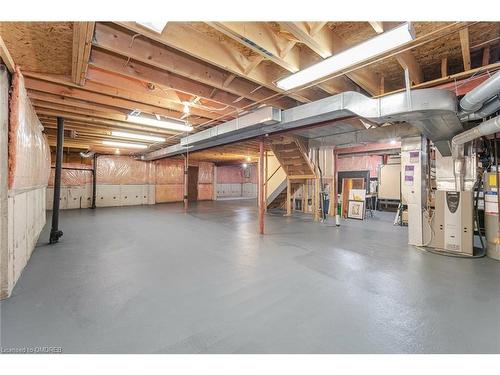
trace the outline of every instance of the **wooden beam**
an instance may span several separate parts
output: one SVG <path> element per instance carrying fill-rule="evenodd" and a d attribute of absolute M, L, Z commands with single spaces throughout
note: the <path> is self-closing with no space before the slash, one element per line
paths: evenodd
<path fill-rule="evenodd" d="M 380 34 L 384 32 L 384 27 L 383 22 L 379 21 L 369 21 L 370 26 L 372 27 L 377 34 Z"/>
<path fill-rule="evenodd" d="M 472 69 L 471 68 L 470 48 L 469 37 L 469 28 L 467 27 L 460 30 L 459 32 L 463 61 L 464 71 Z"/>
<path fill-rule="evenodd" d="M 209 25 L 227 36 L 244 45 L 265 58 L 279 65 L 290 72 L 296 72 L 300 70 L 300 51 L 296 48 L 294 48 L 295 42 L 283 38 L 278 35 L 267 22 L 208 22 Z"/>
<path fill-rule="evenodd" d="M 420 65 L 413 54 L 409 51 L 404 51 L 396 56 L 397 60 L 403 69 L 408 69 L 410 74 L 410 78 L 414 84 L 419 84 L 424 82 L 424 78 L 422 69 Z"/>
<path fill-rule="evenodd" d="M 448 59 L 447 57 L 443 57 L 441 61 L 441 77 L 443 78 L 448 76 Z"/>
<path fill-rule="evenodd" d="M 287 179 L 287 183 L 286 202 L 286 215 L 284 216 L 291 216 L 292 212 L 292 206 L 291 204 L 292 196 L 291 181 L 288 177 Z"/>
<path fill-rule="evenodd" d="M 482 61 L 482 66 L 485 66 L 489 64 L 490 58 L 490 48 L 491 47 L 487 46 L 483 48 Z"/>
<path fill-rule="evenodd" d="M 340 52 L 348 48 L 348 45 L 336 34 L 329 27 L 323 27 L 313 36 L 309 33 L 307 23 L 303 22 L 280 22 L 280 26 L 285 30 L 293 35 L 300 41 L 320 56 L 324 58 Z M 377 76 L 367 68 L 354 71 L 347 74 L 350 79 L 367 92 L 372 95 L 377 95 L 379 86 Z M 323 85 L 331 82 L 333 80 L 329 80 L 322 83 Z"/>
<path fill-rule="evenodd" d="M 134 60 L 175 74 L 206 85 L 255 101 L 263 101 L 271 105 L 286 109 L 297 105 L 294 100 L 287 98 L 265 100 L 276 93 L 266 88 L 256 91 L 255 90 L 259 85 L 247 80 L 238 78 L 241 74 L 232 73 L 193 58 L 170 47 L 156 42 L 163 40 L 157 36 L 152 40 L 148 39 L 148 34 L 135 37 L 126 30 L 107 24 L 97 23 L 96 27 L 94 45 L 102 49 Z M 215 57 L 210 54 L 211 59 Z"/>
<path fill-rule="evenodd" d="M 310 27 L 309 23 L 305 22 L 280 22 L 280 27 L 287 32 L 291 34 L 299 41 L 304 44 L 322 58 L 330 57 L 334 48 L 332 39 L 327 37 L 328 32 L 319 33 L 322 27 L 313 31 Z"/>
<path fill-rule="evenodd" d="M 93 37 L 95 22 L 74 22 L 73 29 L 73 39 L 72 62 L 72 78 L 73 82 L 79 85 L 83 85 L 85 82 L 85 76 L 88 64 L 90 54 L 92 38 Z"/>
<path fill-rule="evenodd" d="M 53 79 L 49 76 L 28 73 L 24 73 L 26 89 L 29 89 L 66 97 L 132 110 L 137 109 L 147 113 L 154 114 L 180 119 L 183 115 L 183 105 L 180 103 L 174 103 L 168 100 L 162 98 L 135 93 L 94 83 L 88 81 L 84 88 L 78 88 L 74 86 L 67 85 L 65 81 Z M 214 119 L 218 117 L 218 114 L 193 108 L 191 112 L 193 115 L 200 116 L 207 119 Z M 105 92 L 105 95 L 98 92 Z"/>
<path fill-rule="evenodd" d="M 141 86 L 143 91 L 152 91 L 151 87 L 156 88 L 155 92 L 160 96 L 167 94 L 171 96 L 177 97 L 177 102 L 181 102 L 178 92 L 179 91 L 191 97 L 200 97 L 205 103 L 205 107 L 213 106 L 221 114 L 229 114 L 232 110 L 252 105 L 253 101 L 246 99 L 236 101 L 240 97 L 226 91 L 218 90 L 215 93 L 213 87 L 192 80 L 148 65 L 129 60 L 124 57 L 110 54 L 98 49 L 94 49 L 91 54 L 92 58 L 91 66 L 87 75 L 89 80 L 111 85 L 117 87 L 120 83 L 129 84 L 123 78 L 125 77 L 134 79 Z M 232 107 L 227 110 L 220 110 L 227 106 Z"/>
<path fill-rule="evenodd" d="M 255 67 L 248 71 L 248 68 L 253 66 L 255 60 L 251 59 L 242 52 L 234 48 L 234 45 L 227 40 L 208 37 L 197 28 L 198 23 L 169 22 L 161 35 L 138 28 L 136 24 L 132 22 L 119 22 L 118 24 L 136 33 L 180 51 L 191 56 L 228 71 L 228 72 L 247 79 L 274 91 L 284 93 L 274 83 L 283 75 L 283 71 L 277 66 L 267 65 L 262 64 Z M 303 102 L 317 99 L 312 90 L 302 90 L 300 97 L 296 95 L 293 97 L 298 98 Z"/>
<path fill-rule="evenodd" d="M 14 73 L 15 69 L 15 64 L 1 36 L 0 37 L 0 57 L 2 61 L 3 61 L 10 73 Z"/>

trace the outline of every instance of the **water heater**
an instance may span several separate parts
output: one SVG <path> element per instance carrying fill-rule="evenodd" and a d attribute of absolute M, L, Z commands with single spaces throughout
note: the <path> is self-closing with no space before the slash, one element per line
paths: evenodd
<path fill-rule="evenodd" d="M 473 235 L 474 231 L 473 224 L 473 195 L 471 191 L 462 191 L 458 192 L 437 190 L 434 215 L 432 219 L 432 240 L 428 246 L 448 251 L 469 255 L 473 255 Z"/>

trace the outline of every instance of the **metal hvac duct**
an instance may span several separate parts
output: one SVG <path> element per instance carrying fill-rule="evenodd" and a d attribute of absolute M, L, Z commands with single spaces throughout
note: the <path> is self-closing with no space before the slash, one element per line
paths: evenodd
<path fill-rule="evenodd" d="M 460 102 L 460 106 L 465 113 L 470 113 L 479 110 L 483 105 L 487 101 L 496 95 L 498 95 L 500 91 L 500 71 L 469 92 L 462 98 Z"/>
<path fill-rule="evenodd" d="M 463 166 L 464 160 L 464 144 L 480 137 L 490 135 L 500 131 L 500 116 L 498 116 L 486 121 L 471 129 L 457 135 L 452 140 L 452 154 L 454 162 L 455 186 L 456 191 L 461 191 L 463 187 L 464 170 Z"/>
<path fill-rule="evenodd" d="M 377 124 L 406 122 L 416 127 L 427 137 L 432 140 L 443 156 L 451 155 L 450 139 L 464 128 L 456 115 L 457 101 L 454 93 L 439 89 L 423 89 L 421 90 L 412 90 L 409 95 L 405 92 L 398 93 L 378 98 L 369 98 L 357 92 L 346 92 L 282 111 L 280 120 L 274 115 L 275 124 L 263 122 L 260 116 L 255 116 L 256 112 L 240 117 L 238 121 L 233 120 L 199 133 L 182 138 L 181 143 L 142 155 L 142 160 L 153 160 L 176 155 L 183 153 L 188 147 L 190 152 L 277 132 L 293 130 L 304 126 L 337 121 L 342 118 L 356 116 L 373 122 Z M 268 109 L 271 113 L 276 114 L 277 109 L 270 107 L 266 107 L 258 110 Z"/>
<path fill-rule="evenodd" d="M 487 117 L 500 110 L 500 95 L 497 95 L 484 103 L 484 104 L 478 111 L 468 114 L 460 114 L 460 120 L 464 122 L 467 121 L 475 121 Z"/>

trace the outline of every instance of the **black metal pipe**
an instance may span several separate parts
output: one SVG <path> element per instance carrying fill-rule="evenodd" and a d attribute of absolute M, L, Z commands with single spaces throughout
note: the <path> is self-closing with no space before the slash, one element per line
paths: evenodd
<path fill-rule="evenodd" d="M 63 154 L 64 132 L 64 119 L 60 117 L 57 117 L 57 138 L 55 168 L 54 193 L 53 204 L 52 221 L 52 225 L 49 242 L 51 244 L 57 243 L 59 239 L 64 233 L 58 229 L 59 221 L 60 191 L 61 191 L 61 180 L 62 162 Z"/>
<path fill-rule="evenodd" d="M 94 209 L 96 208 L 96 195 L 97 175 L 97 162 L 98 154 L 94 154 L 93 156 L 93 160 L 92 179 L 92 201 L 91 208 Z"/>

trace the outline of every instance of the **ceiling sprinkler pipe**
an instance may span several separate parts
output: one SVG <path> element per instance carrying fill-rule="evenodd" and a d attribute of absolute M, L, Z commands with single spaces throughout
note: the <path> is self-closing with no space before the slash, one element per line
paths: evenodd
<path fill-rule="evenodd" d="M 460 106 L 464 112 L 469 113 L 477 111 L 482 107 L 484 103 L 500 92 L 500 71 L 499 71 L 465 95 L 460 102 Z"/>

